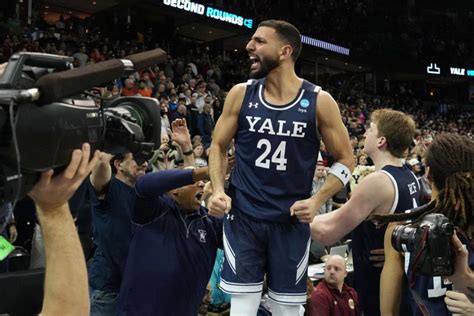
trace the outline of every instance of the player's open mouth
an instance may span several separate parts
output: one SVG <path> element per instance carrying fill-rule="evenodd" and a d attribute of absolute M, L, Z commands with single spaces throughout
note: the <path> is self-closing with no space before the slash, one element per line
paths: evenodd
<path fill-rule="evenodd" d="M 251 70 L 255 70 L 259 65 L 260 64 L 260 60 L 257 56 L 251 55 L 249 55 L 250 61 L 250 66 Z"/>

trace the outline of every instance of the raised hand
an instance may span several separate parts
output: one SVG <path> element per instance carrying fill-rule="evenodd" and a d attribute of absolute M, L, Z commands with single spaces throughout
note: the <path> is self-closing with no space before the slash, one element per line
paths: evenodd
<path fill-rule="evenodd" d="M 39 181 L 28 194 L 35 202 L 40 209 L 47 212 L 59 208 L 68 202 L 76 190 L 90 173 L 98 161 L 99 157 L 99 151 L 96 151 L 91 161 L 89 161 L 90 153 L 90 145 L 86 143 L 87 144 L 83 144 L 82 149 L 77 149 L 73 151 L 70 163 L 63 172 L 58 175 L 53 177 L 54 171 L 51 169 L 42 173 Z"/>
<path fill-rule="evenodd" d="M 181 148 L 184 151 L 191 150 L 192 148 L 191 139 L 188 128 L 187 129 L 187 124 L 185 119 L 175 119 L 171 124 L 171 129 L 167 131 L 170 135 L 172 140 L 178 144 Z"/>

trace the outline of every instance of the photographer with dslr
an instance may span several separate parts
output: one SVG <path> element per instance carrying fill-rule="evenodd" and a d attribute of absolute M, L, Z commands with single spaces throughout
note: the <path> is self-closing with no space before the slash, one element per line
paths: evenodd
<path fill-rule="evenodd" d="M 427 176 L 431 184 L 433 193 L 431 202 L 426 206 L 415 209 L 408 213 L 389 215 L 379 215 L 371 217 L 381 225 L 389 222 L 410 220 L 410 223 L 404 226 L 389 225 L 385 235 L 385 264 L 382 272 L 380 297 L 382 315 L 398 315 L 402 288 L 402 281 L 405 273 L 417 306 L 413 306 L 414 315 L 448 315 L 452 312 L 457 314 L 467 312 L 470 302 L 460 293 L 451 292 L 452 288 L 457 289 L 443 276 L 449 276 L 462 265 L 454 267 L 455 253 L 460 247 L 466 247 L 469 256 L 468 261 L 470 268 L 474 267 L 474 252 L 472 246 L 472 239 L 474 232 L 473 206 L 474 168 L 474 141 L 464 136 L 446 133 L 438 135 L 427 151 L 425 162 L 427 170 Z M 464 246 L 458 243 L 455 249 L 452 244 L 453 226 L 449 221 L 457 227 L 457 235 L 462 241 Z M 467 260 L 464 256 L 464 266 Z"/>

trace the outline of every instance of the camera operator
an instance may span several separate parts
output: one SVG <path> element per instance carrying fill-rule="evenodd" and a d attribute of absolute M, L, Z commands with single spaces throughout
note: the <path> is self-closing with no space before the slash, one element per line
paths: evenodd
<path fill-rule="evenodd" d="M 87 273 L 84 256 L 72 216 L 69 210 L 68 201 L 75 191 L 89 174 L 97 162 L 100 154 L 96 152 L 89 163 L 90 149 L 89 144 L 84 144 L 81 150 L 75 150 L 72 154 L 70 163 L 62 173 L 53 177 L 53 169 L 42 173 L 40 180 L 33 188 L 29 194 L 36 204 L 37 211 L 43 234 L 46 257 L 46 269 L 44 298 L 42 315 L 86 315 L 89 311 L 89 301 L 87 281 Z"/>
<path fill-rule="evenodd" d="M 461 269 L 466 272 L 474 266 L 474 254 L 471 243 L 474 232 L 472 187 L 474 187 L 474 141 L 464 136 L 448 134 L 439 134 L 427 151 L 425 160 L 427 171 L 427 175 L 432 187 L 432 200 L 427 207 L 409 213 L 384 216 L 376 216 L 372 218 L 382 224 L 392 221 L 417 220 L 430 213 L 440 213 L 446 216 L 458 229 L 458 235 L 467 247 L 467 252 L 462 252 L 456 270 Z M 392 223 L 385 233 L 385 253 L 386 259 L 381 278 L 381 311 L 383 315 L 398 315 L 400 295 L 404 270 L 404 261 L 408 264 L 406 274 L 410 284 L 410 288 L 416 300 L 416 305 L 412 307 L 419 310 L 414 314 L 450 315 L 450 311 L 458 314 L 461 310 L 455 305 L 458 305 L 461 293 L 455 293 L 447 290 L 451 289 L 451 283 L 439 276 L 433 276 L 422 275 L 415 272 L 418 267 L 424 260 L 418 260 L 418 255 L 412 260 L 413 256 L 405 257 L 394 249 L 391 243 L 392 233 L 396 227 Z M 454 288 L 457 288 L 460 271 L 456 271 L 454 279 Z M 458 253 L 464 246 L 458 240 L 455 244 Z M 436 234 L 430 234 L 427 238 L 436 238 Z M 452 245 L 444 245 L 448 251 Z M 445 293 L 448 293 L 446 300 L 448 308 L 445 303 Z M 470 268 L 466 266 L 467 260 Z M 405 256 L 411 255 L 405 252 Z M 456 299 L 452 299 L 453 295 Z"/>

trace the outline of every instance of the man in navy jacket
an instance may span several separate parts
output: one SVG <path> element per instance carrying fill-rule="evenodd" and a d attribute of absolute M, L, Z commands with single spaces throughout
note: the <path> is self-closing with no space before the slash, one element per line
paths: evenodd
<path fill-rule="evenodd" d="M 197 315 L 214 264 L 217 248 L 222 248 L 222 220 L 207 215 L 207 209 L 201 205 L 204 184 L 202 180 L 208 179 L 207 167 L 196 169 L 169 170 L 146 174 L 139 179 L 136 184 L 137 199 L 132 218 L 138 225 L 133 234 L 119 298 L 119 315 Z"/>

